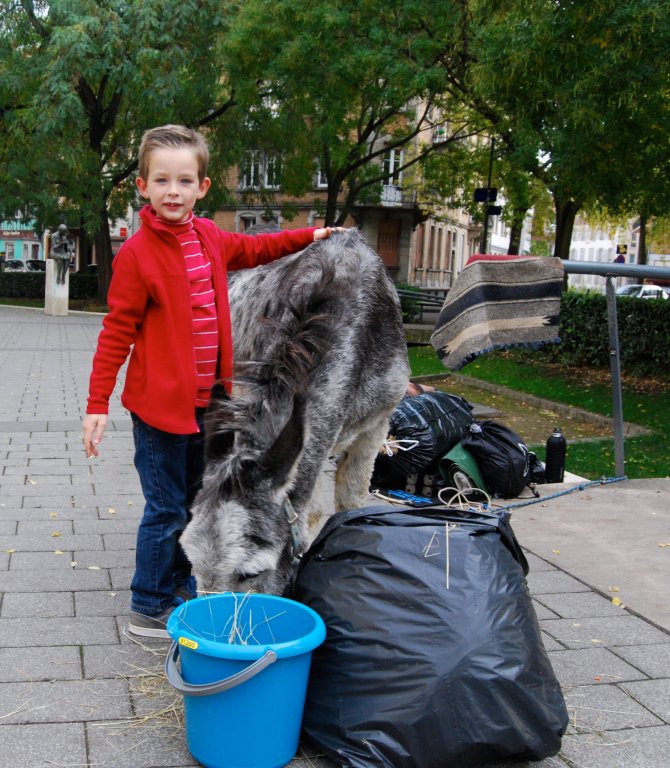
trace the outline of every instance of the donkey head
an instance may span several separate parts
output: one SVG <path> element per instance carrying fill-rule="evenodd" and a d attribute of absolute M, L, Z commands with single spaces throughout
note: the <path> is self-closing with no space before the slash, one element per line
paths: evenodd
<path fill-rule="evenodd" d="M 234 423 L 234 409 L 226 411 L 229 405 L 219 401 L 208 427 L 207 464 L 202 487 L 192 508 L 192 518 L 181 538 L 181 544 L 192 565 L 200 591 L 209 592 L 258 592 L 282 594 L 290 579 L 294 556 L 293 536 L 287 513 L 287 499 L 296 465 L 304 444 L 304 401 L 296 396 L 288 419 L 273 440 L 271 433 L 262 434 L 269 421 L 267 414 L 260 414 L 241 428 Z"/>

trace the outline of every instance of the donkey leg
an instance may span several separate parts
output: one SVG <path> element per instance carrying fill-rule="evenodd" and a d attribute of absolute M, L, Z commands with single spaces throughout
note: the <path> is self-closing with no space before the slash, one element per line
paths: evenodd
<path fill-rule="evenodd" d="M 336 511 L 358 508 L 364 504 L 369 493 L 369 485 L 373 470 L 376 455 L 382 446 L 387 436 L 390 413 L 381 413 L 359 433 L 343 454 L 338 463 L 335 482 L 335 505 Z"/>

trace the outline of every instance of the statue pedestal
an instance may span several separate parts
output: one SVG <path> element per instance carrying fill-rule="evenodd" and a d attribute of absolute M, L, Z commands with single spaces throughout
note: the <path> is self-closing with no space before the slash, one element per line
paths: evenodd
<path fill-rule="evenodd" d="M 45 286 L 45 314 L 53 316 L 68 316 L 69 289 L 69 268 L 66 270 L 64 283 L 57 283 L 57 266 L 56 259 L 52 258 L 47 258 Z"/>

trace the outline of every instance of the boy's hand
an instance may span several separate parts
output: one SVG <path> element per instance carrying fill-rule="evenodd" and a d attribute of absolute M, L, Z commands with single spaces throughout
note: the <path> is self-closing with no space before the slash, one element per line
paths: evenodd
<path fill-rule="evenodd" d="M 332 227 L 328 226 L 330 227 L 319 228 L 314 231 L 314 239 L 315 241 L 328 238 L 333 232 L 342 231 L 346 231 L 347 228 L 343 227 Z"/>
<path fill-rule="evenodd" d="M 86 414 L 83 420 L 83 435 L 84 449 L 88 458 L 97 457 L 98 453 L 97 447 L 102 440 L 106 426 L 108 418 L 107 414 Z"/>

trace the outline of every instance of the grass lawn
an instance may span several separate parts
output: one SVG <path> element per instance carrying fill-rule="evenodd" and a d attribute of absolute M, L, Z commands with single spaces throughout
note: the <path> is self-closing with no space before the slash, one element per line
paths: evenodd
<path fill-rule="evenodd" d="M 554 401 L 568 404 L 599 414 L 612 416 L 612 395 L 609 370 L 599 370 L 561 366 L 550 361 L 550 357 L 542 352 L 508 351 L 484 355 L 462 368 L 459 373 Z M 663 380 L 623 376 L 623 407 L 625 420 L 654 430 L 653 434 L 625 439 L 624 448 L 626 477 L 633 478 L 666 477 L 670 475 L 670 371 L 669 377 Z M 570 471 L 591 479 L 614 475 L 614 440 L 608 439 L 591 442 L 568 444 Z M 413 347 L 409 349 L 412 375 L 444 374 L 445 370 L 431 347 Z"/>

